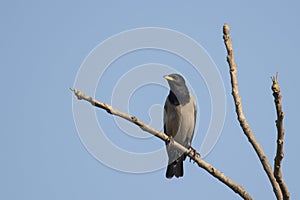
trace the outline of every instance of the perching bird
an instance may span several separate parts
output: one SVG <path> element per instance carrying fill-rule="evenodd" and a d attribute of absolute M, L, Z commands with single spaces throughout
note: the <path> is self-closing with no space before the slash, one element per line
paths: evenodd
<path fill-rule="evenodd" d="M 169 160 L 166 173 L 166 178 L 171 178 L 175 175 L 177 178 L 183 176 L 183 162 L 187 156 L 183 152 L 178 150 L 173 146 L 172 139 L 189 149 L 193 138 L 196 121 L 196 112 L 197 114 L 196 104 L 193 96 L 189 92 L 184 79 L 181 75 L 177 74 L 170 74 L 163 77 L 167 80 L 170 87 L 170 91 L 165 103 L 164 110 L 164 132 L 170 137 L 171 141 L 166 143 L 166 147 Z"/>

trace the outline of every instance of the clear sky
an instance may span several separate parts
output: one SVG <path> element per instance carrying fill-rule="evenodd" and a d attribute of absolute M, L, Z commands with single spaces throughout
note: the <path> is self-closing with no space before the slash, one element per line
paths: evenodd
<path fill-rule="evenodd" d="M 132 173 L 122 172 L 115 167 L 109 167 L 94 157 L 94 152 L 82 140 L 85 133 L 78 130 L 78 124 L 75 119 L 78 109 L 74 114 L 73 96 L 69 90 L 76 82 L 80 69 L 90 52 L 99 44 L 112 36 L 131 29 L 147 27 L 158 27 L 187 35 L 202 46 L 208 53 L 215 64 L 225 89 L 220 104 L 226 107 L 226 117 L 219 139 L 214 147 L 204 158 L 242 186 L 256 199 L 275 199 L 272 189 L 257 157 L 244 136 L 237 122 L 230 90 L 228 67 L 222 36 L 222 27 L 225 22 L 230 25 L 238 70 L 239 83 L 245 114 L 258 140 L 261 144 L 272 166 L 274 157 L 276 137 L 275 121 L 276 117 L 271 89 L 271 78 L 278 70 L 283 99 L 285 138 L 285 156 L 283 162 L 283 174 L 291 193 L 291 199 L 300 199 L 299 185 L 299 162 L 297 158 L 300 137 L 297 131 L 297 122 L 299 110 L 298 80 L 299 76 L 298 61 L 300 49 L 299 5 L 298 1 L 253 1 L 249 2 L 231 1 L 180 2 L 176 1 L 112 1 L 108 2 L 94 1 L 15 1 L 0 2 L 1 41 L 0 50 L 1 75 L 0 82 L 1 99 L 0 154 L 0 199 L 52 200 L 57 199 L 164 199 L 241 199 L 237 195 L 202 169 L 187 160 L 185 164 L 185 174 L 183 178 L 169 180 L 165 178 L 165 168 L 153 158 L 153 168 L 146 173 Z M 98 84 L 95 93 L 84 91 L 102 101 L 113 103 L 122 110 L 120 103 L 124 102 L 128 104 L 125 110 L 160 129 L 162 117 L 161 109 L 168 91 L 160 85 L 166 84 L 162 77 L 168 67 L 184 75 L 197 99 L 199 111 L 197 129 L 193 144 L 196 149 L 200 149 L 212 116 L 211 87 L 205 78 L 192 70 L 191 64 L 174 54 L 156 49 L 141 49 L 121 56 L 109 65 Z M 130 126 L 129 134 L 123 131 L 129 125 L 119 120 L 117 125 L 105 111 L 92 108 L 105 135 L 114 145 L 127 152 L 144 153 L 154 152 L 161 149 L 164 155 L 164 143 Z M 99 153 L 108 156 L 114 164 L 124 164 L 128 171 L 136 166 L 149 166 L 149 159 L 133 162 L 129 162 L 122 156 L 104 150 Z M 152 75 L 142 71 L 136 76 L 128 77 L 124 76 L 142 66 L 146 69 L 153 67 L 161 67 L 166 70 L 156 70 Z M 139 87 L 127 96 L 127 88 L 118 90 L 117 86 L 138 87 L 134 84 L 147 84 L 154 77 L 161 77 L 159 84 L 150 84 Z M 130 39 L 111 48 L 121 48 L 132 43 Z M 88 103 L 74 101 L 75 105 L 84 105 L 85 110 L 92 109 Z M 99 62 L 108 57 L 96 54 Z M 89 128 L 86 133 L 97 133 L 97 129 Z M 95 69 L 103 69 L 95 62 Z M 182 40 L 174 41 L 175 46 Z"/>

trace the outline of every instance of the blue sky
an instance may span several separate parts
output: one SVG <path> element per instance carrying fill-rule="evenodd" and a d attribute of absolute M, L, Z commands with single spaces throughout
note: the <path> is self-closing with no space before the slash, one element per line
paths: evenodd
<path fill-rule="evenodd" d="M 226 118 L 220 138 L 213 149 L 204 159 L 216 167 L 241 185 L 256 199 L 275 199 L 271 187 L 256 156 L 248 143 L 237 122 L 230 90 L 229 76 L 222 36 L 222 27 L 225 22 L 230 25 L 238 70 L 239 83 L 245 114 L 272 165 L 275 151 L 276 134 L 274 105 L 271 90 L 271 76 L 278 72 L 283 97 L 284 123 L 286 135 L 283 168 L 284 177 L 291 193 L 292 199 L 300 199 L 300 193 L 297 187 L 299 163 L 297 153 L 300 137 L 296 132 L 299 109 L 298 77 L 300 72 L 297 66 L 300 49 L 299 3 L 295 1 L 286 2 L 278 1 L 253 1 L 244 3 L 239 1 L 209 2 L 193 2 L 156 1 L 149 2 L 131 1 L 112 1 L 108 2 L 94 1 L 4 1 L 0 2 L 1 40 L 0 50 L 1 60 L 0 91 L 2 92 L 1 105 L 0 175 L 1 199 L 117 199 L 122 198 L 129 199 L 183 199 L 196 197 L 206 199 L 241 199 L 237 195 L 196 165 L 185 161 L 185 178 L 166 180 L 164 168 L 152 172 L 135 174 L 121 172 L 106 166 L 92 156 L 81 141 L 73 118 L 72 95 L 68 88 L 73 86 L 79 69 L 85 59 L 96 46 L 111 36 L 130 29 L 146 27 L 158 27 L 170 29 L 180 32 L 192 38 L 204 47 L 217 67 L 223 80 L 226 94 Z M 204 137 L 203 133 L 208 127 L 211 106 L 209 93 L 202 78 L 197 79 L 193 78 L 193 71 L 185 71 L 183 67 L 188 64 L 177 57 L 163 52 L 147 50 L 126 55 L 114 62 L 107 72 L 107 76 L 99 84 L 95 95 L 99 100 L 110 102 L 114 83 L 125 73 L 136 66 L 152 62 L 165 64 L 181 72 L 190 82 L 192 88 L 199 94 L 198 105 L 200 112 L 198 125 L 199 131 L 194 139 L 193 146 L 199 148 Z M 163 143 L 152 137 L 140 140 L 126 136 L 113 122 L 111 116 L 101 110 L 95 110 L 97 118 L 102 125 L 108 138 L 119 147 L 132 151 L 145 152 L 163 147 Z M 130 112 L 144 120 L 150 121 L 145 113 L 152 104 L 163 104 L 167 93 L 166 88 L 156 87 L 145 87 L 138 90 L 132 95 Z M 114 162 L 127 162 L 116 156 Z M 89 103 L 77 102 L 84 105 L 89 109 Z M 154 118 L 162 118 L 157 112 Z"/>

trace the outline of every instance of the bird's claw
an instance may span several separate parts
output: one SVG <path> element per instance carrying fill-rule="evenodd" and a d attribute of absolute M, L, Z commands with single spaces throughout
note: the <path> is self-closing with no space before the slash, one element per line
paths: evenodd
<path fill-rule="evenodd" d="M 171 136 L 169 136 L 166 142 L 166 145 L 171 144 L 169 143 L 174 144 L 174 138 Z"/>

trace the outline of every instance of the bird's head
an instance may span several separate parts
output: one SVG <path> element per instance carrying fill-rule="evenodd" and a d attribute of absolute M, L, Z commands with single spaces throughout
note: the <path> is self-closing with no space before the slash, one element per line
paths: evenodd
<path fill-rule="evenodd" d="M 177 102 L 178 100 L 180 104 L 184 104 L 189 101 L 189 92 L 184 79 L 181 75 L 177 74 L 169 74 L 171 75 L 167 75 L 163 77 L 167 80 L 170 87 L 170 91 L 176 96 Z"/>
<path fill-rule="evenodd" d="M 177 74 L 169 74 L 171 75 L 167 75 L 163 77 L 167 80 L 171 90 L 174 92 L 175 92 L 179 89 L 185 87 L 186 87 L 184 78 L 181 75 Z"/>

